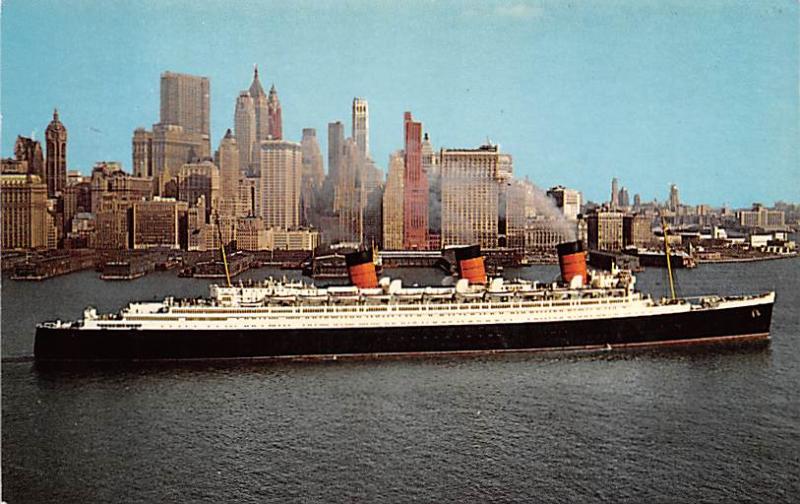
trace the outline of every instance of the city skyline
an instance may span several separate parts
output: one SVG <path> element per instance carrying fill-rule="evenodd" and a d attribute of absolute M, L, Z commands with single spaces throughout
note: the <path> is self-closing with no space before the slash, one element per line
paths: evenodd
<path fill-rule="evenodd" d="M 39 3 L 5 2 L 2 19 L 3 157 L 9 157 L 18 133 L 44 141 L 44 129 L 55 107 L 70 133 L 67 167 L 87 174 L 97 160 L 118 160 L 131 172 L 131 133 L 136 126 L 148 128 L 159 119 L 159 77 L 168 71 L 209 77 L 211 92 L 211 144 L 216 147 L 228 128 L 233 128 L 236 98 L 252 79 L 253 64 L 258 63 L 265 88 L 275 84 L 281 95 L 285 139 L 299 143 L 303 127 L 325 132 L 327 123 L 340 120 L 349 128 L 350 102 L 358 95 L 370 103 L 370 152 L 385 174 L 390 153 L 403 146 L 403 111 L 421 118 L 435 148 L 476 147 L 489 138 L 514 156 L 514 173 L 545 187 L 561 184 L 581 190 L 588 200 L 604 201 L 612 176 L 645 201 L 667 199 L 670 184 L 677 184 L 684 202 L 745 207 L 754 201 L 799 200 L 800 172 L 797 78 L 797 3 L 712 3 L 696 6 L 676 2 L 645 6 L 623 2 L 566 8 L 553 2 L 441 3 L 410 2 L 405 8 L 360 2 L 324 7 L 300 1 L 289 11 L 249 3 L 238 6 L 266 13 L 221 21 L 224 4 L 210 3 L 198 6 L 176 2 L 169 11 L 147 1 L 131 6 L 104 6 L 90 3 L 69 7 Z M 79 24 L 98 20 L 93 37 L 79 37 Z M 495 37 L 472 37 L 489 28 Z M 189 22 L 174 26 L 179 11 Z M 327 152 L 326 135 L 320 135 L 321 151 Z M 408 41 L 408 47 L 396 48 L 398 40 Z M 345 29 L 357 25 L 368 27 L 362 31 Z M 31 59 L 41 63 L 30 71 Z"/>

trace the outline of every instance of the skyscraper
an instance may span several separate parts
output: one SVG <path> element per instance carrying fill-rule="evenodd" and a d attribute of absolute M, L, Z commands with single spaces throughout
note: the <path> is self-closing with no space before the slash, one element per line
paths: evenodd
<path fill-rule="evenodd" d="M 328 176 L 331 180 L 333 185 L 336 185 L 339 175 L 339 170 L 341 163 L 343 153 L 345 137 L 344 136 L 344 125 L 339 121 L 328 123 Z"/>
<path fill-rule="evenodd" d="M 260 153 L 260 142 L 268 138 L 269 129 L 268 97 L 264 91 L 259 79 L 258 69 L 255 65 L 253 80 L 249 89 L 249 93 L 253 101 L 255 120 L 255 134 L 256 148 Z M 253 159 L 253 163 L 258 162 L 258 159 Z"/>
<path fill-rule="evenodd" d="M 670 184 L 669 203 L 669 209 L 673 211 L 673 212 L 677 212 L 679 208 L 680 204 L 678 188 L 676 184 Z"/>
<path fill-rule="evenodd" d="M 360 152 L 366 160 L 369 156 L 369 116 L 367 99 L 357 97 L 353 99 L 352 110 L 352 137 L 355 141 Z"/>
<path fill-rule="evenodd" d="M 364 161 L 353 138 L 348 138 L 344 143 L 343 151 L 334 196 L 335 210 L 338 215 L 338 239 L 349 242 L 360 242 L 363 235 L 363 209 L 365 201 L 364 187 L 360 175 Z"/>
<path fill-rule="evenodd" d="M 630 206 L 630 200 L 628 191 L 626 187 L 622 187 L 619 192 L 619 196 L 618 205 L 623 208 L 626 208 Z"/>
<path fill-rule="evenodd" d="M 26 137 L 18 136 L 14 147 L 15 159 L 19 161 L 25 161 L 27 164 L 27 173 L 38 176 L 42 182 L 45 178 L 45 164 L 42 149 L 40 142 Z"/>
<path fill-rule="evenodd" d="M 160 123 L 154 124 L 151 132 L 140 127 L 134 131 L 132 142 L 132 164 L 135 175 L 139 177 L 153 177 L 156 195 L 173 195 L 176 190 L 174 178 L 183 164 L 209 158 L 211 152 L 210 133 L 210 86 L 208 78 L 164 71 L 161 76 L 161 84 Z"/>
<path fill-rule="evenodd" d="M 404 158 L 403 153 L 399 151 L 390 155 L 386 186 L 383 197 L 383 245 L 385 250 L 403 250 L 403 210 Z"/>
<path fill-rule="evenodd" d="M 52 198 L 59 194 L 66 185 L 66 176 L 67 168 L 66 164 L 67 146 L 67 130 L 60 121 L 57 109 L 55 108 L 52 120 L 48 126 L 45 133 L 46 139 L 46 151 L 47 155 L 46 159 L 45 180 L 47 187 L 48 197 Z"/>
<path fill-rule="evenodd" d="M 317 212 L 317 196 L 324 182 L 324 173 L 323 162 L 319 144 L 316 135 L 316 130 L 312 128 L 304 128 L 301 141 L 302 159 L 301 202 L 301 220 L 303 225 L 318 225 L 318 219 L 316 218 Z"/>
<path fill-rule="evenodd" d="M 261 212 L 266 228 L 290 229 L 300 226 L 300 195 L 302 164 L 302 150 L 300 144 L 281 140 L 266 140 L 261 142 L 260 148 L 261 198 Z"/>
<path fill-rule="evenodd" d="M 218 162 L 220 178 L 220 191 L 219 214 L 230 217 L 239 216 L 244 216 L 246 209 L 241 208 L 238 201 L 239 191 L 239 182 L 242 177 L 239 163 L 241 159 L 237 140 L 233 135 L 229 128 L 219 145 L 218 154 Z"/>
<path fill-rule="evenodd" d="M 576 220 L 581 208 L 581 196 L 580 192 L 574 189 L 569 189 L 562 186 L 557 186 L 547 190 L 547 195 L 555 200 L 556 205 L 567 219 L 572 220 Z"/>
<path fill-rule="evenodd" d="M 619 199 L 619 193 L 618 182 L 617 178 L 612 178 L 611 187 L 610 207 L 613 209 L 617 207 Z"/>
<path fill-rule="evenodd" d="M 429 188 L 429 202 L 428 222 L 429 232 L 433 235 L 439 236 L 441 231 L 441 174 L 439 168 L 439 161 L 438 152 L 435 152 L 429 138 L 428 134 L 425 133 L 423 139 L 421 150 L 423 172 L 427 175 Z"/>
<path fill-rule="evenodd" d="M 497 247 L 499 224 L 500 183 L 507 179 L 506 173 L 511 165 L 511 155 L 500 153 L 497 145 L 484 145 L 476 149 L 441 149 L 440 160 L 442 183 L 442 246 L 453 245 L 479 244 L 483 248 Z"/>
<path fill-rule="evenodd" d="M 132 165 L 135 177 L 153 177 L 154 162 L 153 157 L 153 132 L 140 127 L 135 130 L 132 141 Z"/>
<path fill-rule="evenodd" d="M 47 185 L 43 183 L 38 175 L 27 173 L 1 173 L 0 178 L 0 204 L 2 220 L 2 226 L 0 236 L 0 246 L 3 250 L 45 248 L 48 244 L 48 232 Z"/>
<path fill-rule="evenodd" d="M 161 124 L 169 124 L 182 126 L 184 131 L 188 133 L 199 133 L 205 135 L 210 140 L 210 89 L 209 78 L 170 72 L 164 72 L 161 76 L 161 97 L 160 120 Z"/>
<path fill-rule="evenodd" d="M 267 100 L 267 112 L 268 116 L 267 120 L 268 126 L 268 130 L 267 134 L 270 139 L 278 140 L 282 139 L 282 115 L 280 102 L 274 84 L 271 87 Z"/>
<path fill-rule="evenodd" d="M 405 144 L 404 161 L 405 165 L 404 178 L 404 223 L 403 230 L 404 234 L 403 245 L 405 249 L 427 249 L 428 243 L 428 183 L 427 176 L 422 169 L 422 123 L 414 121 L 410 112 L 404 112 L 404 128 Z"/>
<path fill-rule="evenodd" d="M 315 128 L 304 128 L 302 132 L 302 137 L 301 144 L 303 156 L 303 177 L 307 177 L 311 182 L 313 187 L 318 190 L 323 184 L 325 175 L 324 170 L 323 161 L 318 140 L 316 134 Z"/>
<path fill-rule="evenodd" d="M 178 199 L 187 202 L 190 207 L 196 205 L 200 197 L 204 198 L 205 213 L 204 217 L 206 222 L 213 222 L 210 218 L 219 209 L 220 183 L 220 170 L 215 164 L 209 161 L 205 161 L 197 163 L 188 163 L 183 165 L 177 173 Z"/>
<path fill-rule="evenodd" d="M 258 143 L 256 139 L 256 121 L 254 100 L 247 90 L 240 92 L 236 102 L 234 121 L 234 130 L 239 153 L 239 166 L 242 171 L 249 171 L 253 165 Z"/>
<path fill-rule="evenodd" d="M 140 177 L 150 176 L 154 177 L 155 193 L 161 195 L 168 195 L 169 186 L 183 164 L 210 158 L 210 145 L 206 135 L 198 133 L 186 133 L 181 126 L 168 124 L 155 124 L 152 131 L 148 131 L 143 128 L 137 128 L 134 132 L 132 143 L 132 152 L 134 173 Z"/>

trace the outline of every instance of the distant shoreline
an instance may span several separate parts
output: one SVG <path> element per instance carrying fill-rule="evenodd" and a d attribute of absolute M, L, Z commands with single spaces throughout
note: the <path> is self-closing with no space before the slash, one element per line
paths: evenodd
<path fill-rule="evenodd" d="M 781 255 L 761 257 L 741 257 L 710 259 L 704 259 L 696 258 L 697 264 L 729 263 L 737 263 L 754 262 L 775 260 L 786 259 L 790 259 L 800 257 L 796 254 L 794 255 Z"/>

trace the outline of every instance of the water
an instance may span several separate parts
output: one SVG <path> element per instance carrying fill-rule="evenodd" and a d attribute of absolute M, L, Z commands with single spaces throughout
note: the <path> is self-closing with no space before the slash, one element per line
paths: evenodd
<path fill-rule="evenodd" d="M 183 364 L 53 371 L 39 371 L 29 362 L 2 363 L 2 499 L 10 503 L 63 502 L 133 503 L 148 502 L 586 502 L 795 502 L 800 494 L 800 293 L 800 259 L 745 264 L 704 265 L 693 271 L 677 272 L 682 294 L 778 291 L 769 349 L 713 352 L 692 350 L 557 357 L 515 356 L 394 361 L 285 364 Z M 171 273 L 156 273 L 133 282 L 107 283 L 88 271 L 39 283 L 2 282 L 2 356 L 31 355 L 34 323 L 40 319 L 76 318 L 87 304 L 114 311 L 132 298 L 205 295 L 207 281 L 174 278 Z M 666 289 L 662 271 L 651 269 L 639 275 L 640 288 L 661 295 Z M 556 267 L 537 267 L 505 273 L 552 280 Z M 403 271 L 408 281 L 442 277 L 432 270 Z"/>

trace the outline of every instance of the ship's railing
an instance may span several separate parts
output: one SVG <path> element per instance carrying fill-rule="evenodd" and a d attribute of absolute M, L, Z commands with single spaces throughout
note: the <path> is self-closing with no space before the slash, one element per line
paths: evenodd
<path fill-rule="evenodd" d="M 497 290 L 486 289 L 482 287 L 473 287 L 465 291 L 449 288 L 412 287 L 393 292 L 385 291 L 367 294 L 355 287 L 308 288 L 291 285 L 275 284 L 269 289 L 259 287 L 257 293 L 248 288 L 238 287 L 215 289 L 215 295 L 210 301 L 226 305 L 281 305 L 302 304 L 309 301 L 345 304 L 400 302 L 404 303 L 459 302 L 466 303 L 498 298 L 523 299 L 574 299 L 636 296 L 635 291 L 622 287 L 610 288 L 592 288 L 570 289 L 559 287 L 534 288 L 512 284 L 508 284 L 508 288 Z M 201 300 L 192 300 L 188 302 L 201 304 L 209 302 Z M 180 300 L 177 304 L 182 305 L 186 302 Z"/>
<path fill-rule="evenodd" d="M 234 314 L 261 316 L 265 315 L 310 314 L 314 313 L 337 314 L 356 314 L 374 311 L 446 311 L 489 311 L 499 309 L 526 309 L 530 308 L 539 309 L 564 307 L 589 306 L 593 307 L 623 305 L 635 300 L 628 298 L 567 299 L 559 300 L 554 299 L 534 301 L 517 300 L 504 302 L 495 302 L 486 300 L 468 303 L 455 302 L 451 303 L 408 303 L 392 302 L 380 305 L 373 304 L 325 305 L 282 306 L 272 305 L 259 308 L 246 307 L 224 306 L 215 307 L 211 310 L 204 308 L 194 310 L 190 307 L 175 307 L 171 312 L 172 316 L 204 314 L 224 316 Z"/>

